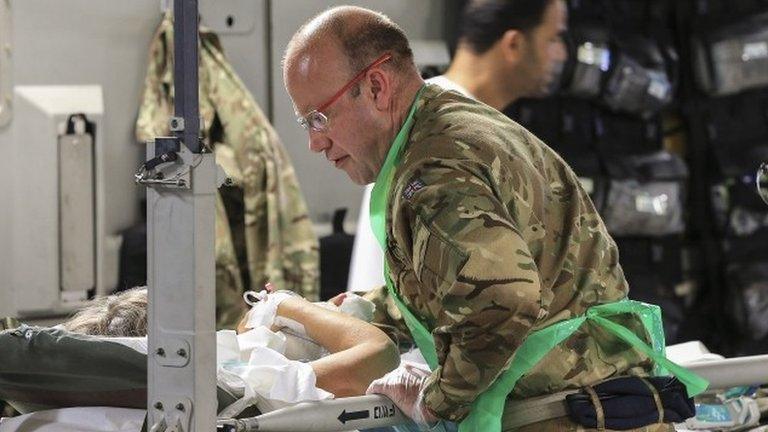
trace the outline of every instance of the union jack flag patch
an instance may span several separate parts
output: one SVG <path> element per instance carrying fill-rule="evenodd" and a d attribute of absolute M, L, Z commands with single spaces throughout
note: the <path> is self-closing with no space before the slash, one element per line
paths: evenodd
<path fill-rule="evenodd" d="M 413 195 L 425 186 L 425 183 L 420 179 L 415 179 L 408 184 L 403 190 L 402 197 L 407 200 L 412 198 Z"/>

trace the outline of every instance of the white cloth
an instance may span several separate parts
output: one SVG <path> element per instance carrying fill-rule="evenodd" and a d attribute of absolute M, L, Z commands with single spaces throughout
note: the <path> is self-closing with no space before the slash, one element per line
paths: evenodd
<path fill-rule="evenodd" d="M 369 214 L 370 198 L 373 184 L 368 184 L 365 189 L 360 209 L 350 265 L 347 291 L 368 291 L 385 285 L 383 265 L 384 256 L 380 246 L 377 241 L 371 227 Z M 457 91 L 467 97 L 475 99 L 466 89 L 442 75 L 428 79 L 426 83 L 435 84 L 447 90 Z"/>
<path fill-rule="evenodd" d="M 469 98 L 476 99 L 466 88 L 451 80 L 443 75 L 435 76 L 425 81 L 430 84 L 435 84 L 447 90 L 452 90 L 457 92 Z"/>
<path fill-rule="evenodd" d="M 226 375 L 230 378 L 238 377 L 250 386 L 253 391 L 257 396 L 257 405 L 262 411 L 266 411 L 301 402 L 332 399 L 335 395 L 316 387 L 316 376 L 311 366 L 307 363 L 290 360 L 276 351 L 262 347 L 256 347 L 251 352 L 251 357 L 247 363 L 241 362 L 219 365 L 219 376 Z"/>
<path fill-rule="evenodd" d="M 316 376 L 312 367 L 306 362 L 318 359 L 328 354 L 324 348 L 308 337 L 302 324 L 291 320 L 284 320 L 285 326 L 274 333 L 270 325 L 280 326 L 279 315 L 276 319 L 273 311 L 261 311 L 272 307 L 270 300 L 254 302 L 248 317 L 262 316 L 268 318 L 255 320 L 261 324 L 246 332 L 238 335 L 233 331 L 220 331 L 217 335 L 217 357 L 219 384 L 225 383 L 228 389 L 241 399 L 226 411 L 227 415 L 235 415 L 253 402 L 264 412 L 300 402 L 330 399 L 335 395 L 316 387 Z M 372 319 L 374 308 L 373 303 L 353 294 L 348 294 L 339 307 L 325 302 L 318 302 L 317 305 L 368 321 Z M 271 293 L 270 299 L 280 293 Z"/>
<path fill-rule="evenodd" d="M 15 417 L 0 419 L 0 432 L 139 432 L 142 427 L 146 410 L 109 407 L 77 407 L 40 411 Z"/>
<path fill-rule="evenodd" d="M 373 184 L 369 184 L 365 188 L 360 208 L 349 271 L 347 291 L 368 291 L 385 285 L 383 273 L 383 262 L 384 256 L 380 246 L 373 233 L 370 223 L 370 217 L 369 213 L 370 199 Z"/>
<path fill-rule="evenodd" d="M 282 301 L 296 295 L 288 291 L 280 291 L 269 293 L 265 291 L 258 293 L 251 291 L 246 292 L 243 297 L 246 302 L 252 306 L 246 316 L 246 327 L 252 329 L 261 326 L 270 327 L 274 324 L 277 317 L 277 309 Z M 259 301 L 250 301 L 250 295 L 258 296 Z M 299 323 L 294 324 L 301 326 Z"/>
<path fill-rule="evenodd" d="M 236 415 L 251 404 L 256 404 L 261 411 L 265 412 L 300 402 L 330 399 L 335 395 L 316 387 L 316 374 L 309 363 L 290 359 L 283 354 L 288 346 L 288 335 L 281 332 L 273 332 L 267 327 L 261 326 L 238 335 L 232 330 L 218 331 L 217 336 L 217 346 L 218 382 L 240 399 L 233 406 L 226 409 L 226 416 Z"/>

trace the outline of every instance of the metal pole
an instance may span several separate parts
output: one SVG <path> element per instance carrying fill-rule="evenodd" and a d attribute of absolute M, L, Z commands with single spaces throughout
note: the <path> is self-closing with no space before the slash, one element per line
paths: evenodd
<path fill-rule="evenodd" d="M 198 73 L 198 0 L 175 0 L 174 5 L 174 58 L 175 118 L 183 118 L 183 125 L 172 127 L 182 141 L 192 153 L 201 153 L 201 147 L 199 137 L 199 96 Z"/>
<path fill-rule="evenodd" d="M 361 396 L 301 403 L 254 417 L 241 419 L 223 419 L 218 422 L 220 432 L 334 432 L 384 427 L 404 424 L 409 420 L 388 397 L 381 395 L 366 395 Z"/>
<path fill-rule="evenodd" d="M 216 426 L 216 349 L 214 313 L 215 306 L 214 227 L 217 173 L 213 155 L 204 151 L 199 138 L 198 73 L 198 13 L 197 0 L 174 0 L 174 52 L 175 116 L 169 124 L 176 137 L 158 138 L 147 144 L 147 162 L 137 175 L 137 182 L 147 185 L 149 319 L 148 338 L 148 423 L 150 431 L 214 431 Z"/>

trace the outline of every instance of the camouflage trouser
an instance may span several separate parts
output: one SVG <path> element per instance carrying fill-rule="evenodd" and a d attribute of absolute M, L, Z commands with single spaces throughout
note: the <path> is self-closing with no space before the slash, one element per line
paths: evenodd
<path fill-rule="evenodd" d="M 595 432 L 599 430 L 595 428 L 589 428 L 576 424 L 567 417 L 563 417 L 532 424 L 515 429 L 505 429 L 504 432 L 509 432 L 513 431 L 518 432 Z M 629 429 L 625 431 L 640 432 L 671 432 L 675 430 L 672 424 L 657 423 L 634 429 Z M 611 429 L 602 429 L 608 432 L 614 431 Z"/>

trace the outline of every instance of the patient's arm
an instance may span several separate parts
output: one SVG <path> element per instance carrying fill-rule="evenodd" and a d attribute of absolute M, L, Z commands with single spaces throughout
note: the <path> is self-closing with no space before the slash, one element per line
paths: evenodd
<path fill-rule="evenodd" d="M 308 335 L 332 354 L 310 363 L 317 377 L 317 386 L 340 397 L 364 394 L 371 381 L 382 376 L 399 365 L 398 349 L 386 334 L 372 325 L 353 317 L 314 305 L 300 297 L 283 300 L 278 307 L 277 314 L 303 324 Z"/>

